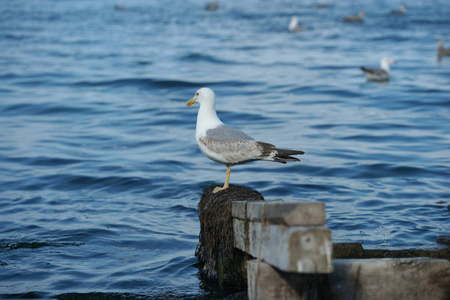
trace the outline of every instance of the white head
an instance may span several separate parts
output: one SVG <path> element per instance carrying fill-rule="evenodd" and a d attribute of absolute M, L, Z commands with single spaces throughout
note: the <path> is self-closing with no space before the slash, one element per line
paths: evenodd
<path fill-rule="evenodd" d="M 406 13 L 406 7 L 404 5 L 400 5 L 399 10 L 404 13 L 405 11 Z"/>
<path fill-rule="evenodd" d="M 193 98 L 188 101 L 186 105 L 190 106 L 194 103 L 199 103 L 200 105 L 204 104 L 208 104 L 213 106 L 214 108 L 215 102 L 215 94 L 213 90 L 205 87 L 200 89 L 196 91 L 194 98 Z"/>
<path fill-rule="evenodd" d="M 391 70 L 390 69 L 390 65 L 392 64 L 395 64 L 396 63 L 395 61 L 388 58 L 383 58 L 381 61 L 381 68 L 387 71 Z"/>
<path fill-rule="evenodd" d="M 438 47 L 440 48 L 443 47 L 443 42 L 441 38 L 439 38 L 437 39 L 438 43 Z"/>
<path fill-rule="evenodd" d="M 359 16 L 362 17 L 366 16 L 365 15 L 365 11 L 363 10 L 362 10 L 359 12 Z"/>

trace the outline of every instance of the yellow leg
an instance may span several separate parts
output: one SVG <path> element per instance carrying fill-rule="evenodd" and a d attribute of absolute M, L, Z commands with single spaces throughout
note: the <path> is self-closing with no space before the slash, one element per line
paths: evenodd
<path fill-rule="evenodd" d="M 228 166 L 227 165 L 226 178 L 225 182 L 223 186 L 224 187 L 216 187 L 213 191 L 213 193 L 216 193 L 220 191 L 228 188 L 229 186 L 229 181 L 231 170 L 232 169 Z"/>

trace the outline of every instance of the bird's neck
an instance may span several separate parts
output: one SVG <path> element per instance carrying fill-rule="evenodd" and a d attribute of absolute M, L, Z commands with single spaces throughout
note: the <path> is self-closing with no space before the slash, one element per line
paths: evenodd
<path fill-rule="evenodd" d="M 205 103 L 201 105 L 198 112 L 196 130 L 196 136 L 198 137 L 203 136 L 205 135 L 207 130 L 210 129 L 215 128 L 218 126 L 223 124 L 223 123 L 218 117 L 215 108 L 213 104 Z"/>
<path fill-rule="evenodd" d="M 386 70 L 384 71 L 389 72 L 390 70 L 390 66 L 388 62 L 384 61 L 382 61 L 381 64 L 381 69 Z"/>

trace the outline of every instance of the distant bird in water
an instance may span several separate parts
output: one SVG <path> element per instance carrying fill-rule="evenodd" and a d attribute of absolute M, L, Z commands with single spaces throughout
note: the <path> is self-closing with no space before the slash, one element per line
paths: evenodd
<path fill-rule="evenodd" d="M 292 16 L 294 17 L 291 17 L 290 23 L 288 27 L 289 31 L 292 32 L 304 31 L 308 29 L 307 28 L 303 26 L 299 26 L 298 23 L 298 18 L 296 16 Z"/>
<path fill-rule="evenodd" d="M 120 5 L 115 5 L 115 9 L 118 10 L 126 10 L 126 8 L 124 6 Z"/>
<path fill-rule="evenodd" d="M 390 65 L 395 63 L 395 61 L 387 58 L 383 58 L 381 61 L 380 66 L 381 64 L 381 69 L 370 69 L 363 67 L 361 67 L 361 69 L 364 73 L 366 76 L 367 80 L 372 81 L 389 81 Z"/>
<path fill-rule="evenodd" d="M 450 48 L 444 48 L 442 39 L 439 38 L 438 41 L 438 57 L 450 56 Z"/>
<path fill-rule="evenodd" d="M 404 5 L 400 5 L 399 8 L 399 10 L 391 10 L 390 14 L 391 12 L 391 14 L 400 15 L 404 14 L 406 11 L 406 7 Z"/>
<path fill-rule="evenodd" d="M 316 8 L 327 8 L 329 7 L 328 2 L 328 1 L 323 2 L 325 3 L 319 3 L 314 6 Z"/>
<path fill-rule="evenodd" d="M 215 1 L 206 5 L 205 10 L 210 11 L 216 11 L 218 7 L 218 1 Z"/>
<path fill-rule="evenodd" d="M 362 22 L 364 21 L 365 11 L 361 10 L 357 16 L 345 16 L 343 19 L 344 22 Z"/>

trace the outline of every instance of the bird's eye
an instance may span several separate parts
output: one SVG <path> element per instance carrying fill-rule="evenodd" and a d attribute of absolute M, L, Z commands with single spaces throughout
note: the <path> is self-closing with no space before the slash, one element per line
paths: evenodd
<path fill-rule="evenodd" d="M 196 95 L 197 96 L 200 94 L 197 92 Z"/>

